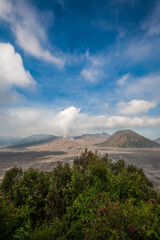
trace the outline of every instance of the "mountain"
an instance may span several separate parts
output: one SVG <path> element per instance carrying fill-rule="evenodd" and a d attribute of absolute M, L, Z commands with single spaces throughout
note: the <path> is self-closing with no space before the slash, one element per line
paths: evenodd
<path fill-rule="evenodd" d="M 160 144 L 159 144 L 144 137 L 140 135 L 133 131 L 129 130 L 122 130 L 116 132 L 108 138 L 105 142 L 98 144 L 98 146 L 105 147 L 114 147 L 131 148 L 147 148 L 160 147 Z"/>
<path fill-rule="evenodd" d="M 72 139 L 94 139 L 92 138 L 96 139 L 94 138 L 101 139 L 107 139 L 110 135 L 110 134 L 103 132 L 102 133 L 90 134 L 84 134 L 80 136 L 76 136 Z"/>
<path fill-rule="evenodd" d="M 35 134 L 28 137 L 24 138 L 23 138 L 18 141 L 17 141 L 12 144 L 8 145 L 9 148 L 15 148 L 26 147 L 39 144 L 46 143 L 51 141 L 57 138 L 57 137 L 53 135 L 43 134 Z"/>
<path fill-rule="evenodd" d="M 160 137 L 156 139 L 153 141 L 160 143 Z"/>
<path fill-rule="evenodd" d="M 14 142 L 20 141 L 21 138 L 16 137 L 12 137 L 0 136 L 0 146 L 11 144 L 16 143 Z"/>

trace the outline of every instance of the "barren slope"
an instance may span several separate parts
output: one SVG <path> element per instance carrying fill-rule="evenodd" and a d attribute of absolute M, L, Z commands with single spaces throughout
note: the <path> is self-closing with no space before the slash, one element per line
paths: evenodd
<path fill-rule="evenodd" d="M 99 146 L 106 147 L 114 147 L 131 148 L 147 148 L 160 147 L 160 144 L 159 144 L 144 137 L 140 135 L 133 131 L 129 130 L 121 130 L 123 131 L 118 131 L 112 135 L 104 142 L 100 144 L 99 145 Z"/>

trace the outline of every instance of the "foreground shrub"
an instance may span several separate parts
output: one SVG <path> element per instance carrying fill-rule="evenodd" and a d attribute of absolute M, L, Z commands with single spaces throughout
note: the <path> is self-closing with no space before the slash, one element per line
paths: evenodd
<path fill-rule="evenodd" d="M 18 180 L 17 184 L 13 186 L 14 194 L 14 202 L 17 207 L 20 206 L 27 206 L 33 211 L 32 216 L 32 221 L 34 224 L 38 221 L 43 221 L 45 217 L 45 207 L 47 199 L 47 195 L 49 190 L 50 182 L 50 178 L 48 173 L 40 172 L 34 169 L 30 169 L 25 172 L 24 173 L 22 177 Z"/>
<path fill-rule="evenodd" d="M 154 204 L 150 201 L 145 202 L 141 201 L 137 207 L 134 203 L 134 199 L 129 199 L 122 203 L 113 201 L 109 195 L 108 197 L 108 192 L 104 192 L 99 194 L 94 194 L 95 189 L 92 189 L 85 194 L 80 195 L 75 201 L 72 207 L 69 208 L 67 214 L 64 219 L 63 228 L 64 233 L 65 232 L 64 239 L 128 239 L 148 239 L 152 240 L 160 238 L 160 230 L 159 226 L 160 216 L 160 204 Z"/>
<path fill-rule="evenodd" d="M 6 194 L 12 198 L 13 198 L 13 189 L 12 187 L 17 184 L 17 181 L 22 177 L 23 173 L 22 168 L 14 167 L 12 168 L 7 171 L 6 172 L 1 184 L 1 190 L 2 190 L 4 194 Z"/>
<path fill-rule="evenodd" d="M 67 162 L 63 165 L 59 163 L 58 163 L 57 167 L 53 169 L 53 170 L 51 173 L 51 181 L 49 189 L 47 196 L 47 202 L 46 207 L 45 209 L 47 218 L 60 217 L 66 212 L 67 200 L 68 196 L 66 191 L 68 187 L 69 182 L 71 181 L 72 171 L 72 170 Z"/>
<path fill-rule="evenodd" d="M 20 228 L 25 228 L 25 227 L 29 221 L 30 217 L 31 211 L 25 206 L 21 208 L 17 208 L 15 207 L 13 202 L 12 202 L 7 198 L 1 195 L 0 196 L 0 240 L 13 240 L 15 236 L 15 233 L 19 231 Z"/>
<path fill-rule="evenodd" d="M 49 173 L 41 172 L 30 168 L 14 181 L 8 182 L 6 180 L 2 182 L 1 188 L 2 193 L 0 205 L 0 219 L 2 223 L 0 226 L 2 240 L 11 239 L 39 240 L 44 239 L 52 240 L 56 239 L 60 240 L 73 239 L 79 240 L 84 239 L 98 239 L 151 240 L 160 239 L 160 196 L 154 191 L 153 184 L 147 179 L 142 170 L 133 165 L 129 165 L 122 160 L 115 163 L 108 159 L 108 156 L 101 157 L 89 151 L 85 150 L 80 157 L 76 158 L 72 168 L 67 164 L 59 164 Z M 10 174 L 6 173 L 4 180 L 8 176 L 16 176 L 16 170 L 10 170 Z M 9 179 L 15 179 L 14 177 Z"/>

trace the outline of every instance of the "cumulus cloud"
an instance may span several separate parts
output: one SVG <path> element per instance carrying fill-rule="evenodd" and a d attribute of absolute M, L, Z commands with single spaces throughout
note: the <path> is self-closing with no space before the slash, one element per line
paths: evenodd
<path fill-rule="evenodd" d="M 1 109 L 0 114 L 0 129 L 1 135 L 10 135 L 27 136 L 34 133 L 51 133 L 57 135 L 63 136 L 67 136 L 71 134 L 72 129 L 76 128 L 77 126 L 76 122 L 79 117 L 79 112 L 81 110 L 72 106 L 59 112 L 56 112 L 53 110 L 38 108 L 26 108 L 28 107 Z"/>
<path fill-rule="evenodd" d="M 57 135 L 68 137 L 69 136 L 73 136 L 89 132 L 102 131 L 108 131 L 109 129 L 130 128 L 141 127 L 139 128 L 156 127 L 160 127 L 160 118 L 152 118 L 143 116 L 139 117 L 115 116 L 98 115 L 96 116 L 82 113 L 79 108 L 72 106 L 58 112 L 50 109 L 34 108 L 15 108 L 1 109 L 0 114 L 0 129 L 1 135 L 26 136 L 35 133 L 51 133 Z"/>
<path fill-rule="evenodd" d="M 15 87 L 27 88 L 36 84 L 35 83 L 35 82 L 28 70 L 25 70 L 21 56 L 17 53 L 15 51 L 14 47 L 9 43 L 0 43 L 0 94 L 0 103 L 5 102 L 7 98 L 10 100 L 15 101 L 18 97 L 18 93 L 12 88 Z"/>
<path fill-rule="evenodd" d="M 44 24 L 41 19 L 45 20 L 44 19 L 44 16 L 36 9 L 26 1 L 15 0 L 14 2 L 11 0 L 1 0 L 0 3 L 0 18 L 9 23 L 12 31 L 16 38 L 17 44 L 25 51 L 35 57 L 42 60 L 53 63 L 59 67 L 61 67 L 64 65 L 64 61 L 60 55 L 55 53 L 54 54 L 52 53 L 46 48 L 43 45 L 47 43 L 47 38 Z M 50 12 L 44 13 L 47 14 L 47 19 L 51 19 L 51 14 Z M 46 25 L 48 23 L 44 21 Z"/>
<path fill-rule="evenodd" d="M 119 108 L 119 113 L 126 115 L 133 115 L 143 113 L 145 113 L 149 111 L 149 109 L 156 107 L 156 103 L 154 101 L 150 102 L 149 101 L 141 100 L 134 99 L 134 100 L 127 102 L 121 102 L 117 104 L 118 110 Z"/>

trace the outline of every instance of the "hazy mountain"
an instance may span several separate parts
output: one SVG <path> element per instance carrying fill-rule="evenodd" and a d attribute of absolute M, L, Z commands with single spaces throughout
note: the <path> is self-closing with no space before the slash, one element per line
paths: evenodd
<path fill-rule="evenodd" d="M 153 141 L 160 143 L 160 137 L 156 139 Z"/>
<path fill-rule="evenodd" d="M 103 132 L 102 133 L 90 134 L 84 134 L 80 136 L 75 136 L 74 139 L 91 139 L 95 138 L 102 139 L 107 139 L 110 135 L 110 134 Z"/>
<path fill-rule="evenodd" d="M 49 142 L 57 138 L 57 137 L 53 135 L 43 134 L 35 134 L 28 137 L 24 138 L 23 138 L 18 141 L 17 141 L 14 143 L 9 145 L 8 147 L 11 148 L 17 148 L 30 146 L 44 143 Z"/>
<path fill-rule="evenodd" d="M 118 131 L 116 132 L 112 135 L 104 142 L 99 144 L 99 146 L 106 147 L 114 147 L 131 148 L 147 148 L 160 147 L 160 144 L 159 144 L 144 137 L 140 135 L 133 131 L 129 130 L 121 130 L 123 131 Z"/>
<path fill-rule="evenodd" d="M 17 137 L 12 137 L 0 136 L 0 144 L 1 146 L 4 145 L 12 144 L 18 141 L 20 141 L 21 138 Z"/>

